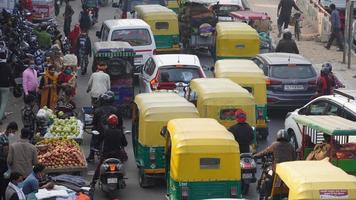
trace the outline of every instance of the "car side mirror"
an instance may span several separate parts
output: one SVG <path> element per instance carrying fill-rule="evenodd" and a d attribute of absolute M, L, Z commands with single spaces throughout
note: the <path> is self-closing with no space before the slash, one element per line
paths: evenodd
<path fill-rule="evenodd" d="M 101 36 L 101 31 L 96 31 L 96 35 L 100 40 Z"/>
<path fill-rule="evenodd" d="M 167 126 L 164 126 L 161 130 L 160 135 L 165 138 L 167 134 Z"/>

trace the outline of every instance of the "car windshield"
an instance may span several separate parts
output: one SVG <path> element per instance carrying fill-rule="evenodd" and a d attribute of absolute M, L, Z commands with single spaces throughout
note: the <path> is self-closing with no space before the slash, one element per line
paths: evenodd
<path fill-rule="evenodd" d="M 312 78 L 316 76 L 315 70 L 313 69 L 312 65 L 273 65 L 275 66 L 271 66 L 271 77 L 281 79 L 305 79 Z"/>
<path fill-rule="evenodd" d="M 177 67 L 173 66 L 167 66 L 169 67 L 160 68 L 160 82 L 181 82 L 188 83 L 193 79 L 202 77 L 201 76 L 201 74 L 199 68 L 195 66 L 181 66 Z"/>
<path fill-rule="evenodd" d="M 141 5 L 147 5 L 158 4 L 164 6 L 165 6 L 165 4 L 163 0 L 134 0 L 132 1 L 128 1 L 130 2 L 129 5 L 128 10 L 132 10 L 136 7 L 134 6 Z"/>
<path fill-rule="evenodd" d="M 142 46 L 149 45 L 152 43 L 150 35 L 148 30 L 146 29 L 125 29 L 123 30 L 116 30 L 112 33 L 112 37 L 111 40 L 114 41 L 123 41 L 127 42 L 132 46 Z"/>
<path fill-rule="evenodd" d="M 230 12 L 238 11 L 242 9 L 241 8 L 239 5 L 220 5 L 219 8 L 218 15 L 221 16 L 229 16 Z"/>

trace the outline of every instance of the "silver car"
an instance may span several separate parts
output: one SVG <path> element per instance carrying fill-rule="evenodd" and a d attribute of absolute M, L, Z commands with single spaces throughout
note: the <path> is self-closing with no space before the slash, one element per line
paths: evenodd
<path fill-rule="evenodd" d="M 267 97 L 268 107 L 299 107 L 306 104 L 316 94 L 317 86 L 317 74 L 311 62 L 306 59 L 302 56 L 297 54 L 283 53 L 267 53 L 257 55 L 253 60 L 264 72 L 264 73 L 268 78 L 266 83 L 267 85 Z"/>

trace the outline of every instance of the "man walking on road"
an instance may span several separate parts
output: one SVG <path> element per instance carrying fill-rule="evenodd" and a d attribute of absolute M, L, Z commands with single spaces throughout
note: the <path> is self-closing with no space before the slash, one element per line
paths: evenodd
<path fill-rule="evenodd" d="M 90 93 L 90 95 L 92 100 L 92 104 L 95 105 L 96 102 L 100 95 L 101 95 L 110 90 L 111 84 L 110 80 L 110 76 L 106 73 L 104 72 L 107 68 L 107 67 L 106 63 L 102 62 L 99 62 L 97 69 L 97 72 L 94 72 L 91 76 L 88 83 L 87 93 L 91 92 Z"/>
<path fill-rule="evenodd" d="M 300 12 L 302 12 L 296 5 L 294 0 L 280 0 L 280 2 L 278 6 L 277 13 L 278 21 L 277 19 L 278 30 L 279 32 L 278 37 L 280 37 L 283 29 L 287 29 L 289 24 L 291 15 L 291 11 L 293 7 Z M 284 26 L 283 28 L 281 27 Z"/>
<path fill-rule="evenodd" d="M 343 47 L 341 33 L 341 25 L 339 13 L 336 9 L 336 8 L 335 4 L 330 4 L 331 14 L 330 18 L 331 22 L 331 31 L 332 31 L 328 42 L 326 46 L 325 47 L 326 49 L 330 49 L 330 47 L 332 44 L 335 38 L 336 38 L 337 44 L 339 47 L 338 51 L 343 51 Z"/>
<path fill-rule="evenodd" d="M 64 19 L 64 33 L 67 38 L 70 31 L 71 24 L 72 18 L 73 13 L 74 15 L 74 11 L 72 7 L 70 6 L 69 1 L 70 0 L 66 0 L 66 5 L 64 15 L 63 13 Z"/>

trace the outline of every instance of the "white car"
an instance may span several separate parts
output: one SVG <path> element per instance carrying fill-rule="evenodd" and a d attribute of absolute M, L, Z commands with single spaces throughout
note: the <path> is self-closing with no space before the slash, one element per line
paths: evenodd
<path fill-rule="evenodd" d="M 356 121 L 356 90 L 336 90 L 334 95 L 328 95 L 319 97 L 311 101 L 307 104 L 301 108 L 297 109 L 294 111 L 287 114 L 285 121 L 285 129 L 289 135 L 291 144 L 297 148 L 301 146 L 302 136 L 300 130 L 302 127 L 299 128 L 297 124 L 294 120 L 294 117 L 298 115 L 334 115 L 342 117 L 352 121 Z M 353 136 L 352 140 L 356 139 Z"/>
<path fill-rule="evenodd" d="M 149 58 L 143 67 L 139 77 L 140 89 L 140 93 L 149 93 L 155 90 L 159 90 L 163 89 L 168 90 L 178 90 L 179 94 L 181 95 L 189 84 L 192 79 L 199 78 L 205 78 L 206 76 L 200 63 L 199 59 L 196 55 L 182 54 L 167 54 L 163 55 L 154 55 Z"/>

